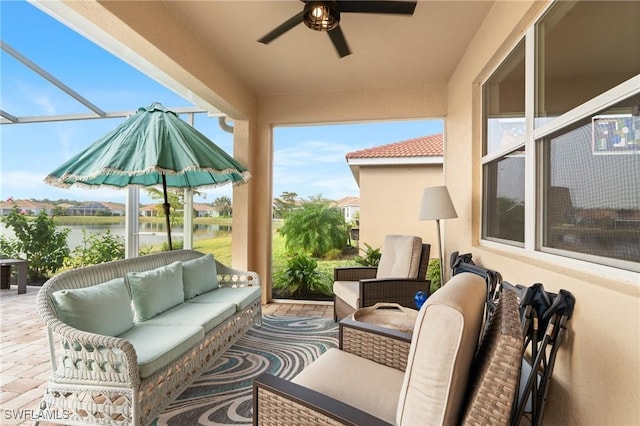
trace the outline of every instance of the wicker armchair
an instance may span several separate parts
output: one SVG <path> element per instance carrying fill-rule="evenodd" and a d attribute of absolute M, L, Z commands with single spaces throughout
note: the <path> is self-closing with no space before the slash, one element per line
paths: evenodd
<path fill-rule="evenodd" d="M 517 390 L 523 342 L 517 297 L 513 291 L 504 290 L 478 344 L 485 305 L 485 282 L 470 272 L 457 276 L 430 298 L 421 310 L 410 343 L 404 334 L 348 319 L 341 322 L 340 349 L 329 350 L 290 382 L 264 373 L 254 380 L 254 425 L 285 425 L 312 424 L 335 425 L 426 425 L 477 424 L 508 425 Z"/>
<path fill-rule="evenodd" d="M 408 307 L 414 307 L 414 296 L 419 290 L 429 294 L 430 288 L 430 282 L 425 278 L 429 261 L 430 249 L 430 244 L 422 244 L 422 240 L 418 237 L 393 235 L 387 235 L 383 244 L 381 258 L 379 267 L 343 267 L 334 269 L 334 319 L 338 321 L 352 314 L 357 309 L 374 305 L 379 302 L 392 302 Z M 399 263 L 407 270 L 398 272 L 399 268 L 389 265 Z M 403 258 L 399 259 L 398 252 L 402 253 Z"/>

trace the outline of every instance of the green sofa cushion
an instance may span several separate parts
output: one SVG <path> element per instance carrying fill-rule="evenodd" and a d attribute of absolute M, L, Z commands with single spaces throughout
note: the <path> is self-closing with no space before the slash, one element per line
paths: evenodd
<path fill-rule="evenodd" d="M 188 325 L 194 325 L 203 327 L 205 334 L 236 313 L 236 304 L 226 303 L 211 303 L 207 304 L 183 303 L 172 308 L 143 323 L 146 325 L 173 325 L 177 326 Z"/>
<path fill-rule="evenodd" d="M 184 292 L 182 278 L 182 267 L 181 262 L 176 262 L 151 270 L 140 272 L 131 272 L 127 273 L 127 282 L 129 286 L 132 298 L 135 315 L 137 321 L 145 321 L 152 318 L 158 314 L 184 302 Z"/>
<path fill-rule="evenodd" d="M 211 253 L 206 255 L 192 260 L 182 262 L 184 293 L 184 300 L 188 300 L 194 297 L 212 290 L 218 288 L 216 261 Z"/>
<path fill-rule="evenodd" d="M 132 344 L 136 352 L 140 378 L 145 379 L 176 360 L 204 338 L 204 332 L 201 326 L 163 326 L 149 325 L 140 322 L 118 337 L 125 339 Z"/>
<path fill-rule="evenodd" d="M 133 313 L 131 309 L 131 300 L 123 278 L 118 278 L 107 282 L 84 288 L 59 290 L 53 293 L 52 297 L 55 302 L 59 318 L 62 322 L 80 330 L 107 336 L 116 336 L 130 329 L 133 325 Z"/>
<path fill-rule="evenodd" d="M 259 286 L 253 286 L 251 287 L 239 287 L 235 288 L 229 287 L 222 287 L 206 293 L 189 300 L 188 303 L 231 303 L 235 305 L 237 312 L 241 311 L 249 306 L 261 297 L 261 290 Z"/>

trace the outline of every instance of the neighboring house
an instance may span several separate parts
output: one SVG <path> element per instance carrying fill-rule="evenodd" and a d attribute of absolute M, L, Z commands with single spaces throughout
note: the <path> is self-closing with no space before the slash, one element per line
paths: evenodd
<path fill-rule="evenodd" d="M 113 216 L 124 216 L 125 214 L 125 205 L 126 204 L 122 203 L 102 202 L 101 204 L 109 210 Z"/>
<path fill-rule="evenodd" d="M 360 243 L 366 243 L 373 247 L 380 247 L 385 234 L 403 234 L 420 236 L 425 243 L 431 244 L 430 257 L 434 258 L 438 256 L 437 232 L 435 222 L 420 222 L 418 218 L 423 189 L 429 186 L 443 185 L 443 134 L 435 134 L 352 152 L 346 154 L 346 160 L 360 189 Z"/>
<path fill-rule="evenodd" d="M 72 206 L 67 209 L 67 214 L 71 216 L 86 216 L 107 215 L 111 215 L 111 209 L 102 202 L 89 202 L 83 204 L 79 206 Z"/>
<path fill-rule="evenodd" d="M 60 209 L 58 210 L 65 213 L 63 214 L 68 214 L 69 209 L 74 207 L 74 205 L 69 203 L 60 203 L 55 206 L 56 209 Z"/>
<path fill-rule="evenodd" d="M 158 211 L 159 205 L 155 204 L 149 204 L 151 205 L 140 206 L 139 211 L 139 215 L 145 217 L 157 217 L 158 215 Z"/>
<path fill-rule="evenodd" d="M 11 211 L 16 204 L 19 209 L 33 215 L 37 215 L 43 210 L 47 212 L 47 214 L 51 215 L 55 206 L 51 204 L 30 200 L 8 200 L 0 202 L 0 216 L 7 216 Z"/>
<path fill-rule="evenodd" d="M 194 217 L 219 217 L 219 213 L 216 207 L 211 206 L 206 204 L 198 204 L 194 203 L 193 208 L 195 212 Z"/>
<path fill-rule="evenodd" d="M 360 198 L 352 196 L 343 198 L 335 203 L 336 207 L 342 211 L 346 224 L 353 223 L 359 218 L 360 204 Z"/>

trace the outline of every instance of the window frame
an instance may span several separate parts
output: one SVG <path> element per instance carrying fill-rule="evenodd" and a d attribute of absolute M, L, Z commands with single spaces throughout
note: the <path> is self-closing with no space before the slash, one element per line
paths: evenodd
<path fill-rule="evenodd" d="M 629 97 L 640 93 L 640 73 L 601 94 L 535 128 L 536 70 L 539 62 L 536 53 L 536 46 L 539 36 L 536 30 L 536 25 L 556 2 L 552 2 L 538 14 L 524 33 L 515 40 L 505 54 L 498 58 L 486 77 L 480 81 L 481 146 L 481 187 L 479 245 L 547 262 L 582 271 L 618 277 L 622 279 L 637 279 L 637 275 L 640 271 L 640 263 L 600 257 L 543 246 L 543 213 L 544 209 L 543 178 L 544 155 L 543 138 L 576 122 L 591 116 Z M 485 154 L 486 134 L 485 97 L 484 86 L 504 62 L 523 41 L 525 46 L 525 142 L 510 145 L 490 154 Z M 485 202 L 487 193 L 485 171 L 487 165 L 520 148 L 524 149 L 525 155 L 525 214 L 525 224 L 524 247 L 513 241 L 501 241 L 497 239 L 484 237 L 485 226 L 488 220 L 485 216 Z"/>

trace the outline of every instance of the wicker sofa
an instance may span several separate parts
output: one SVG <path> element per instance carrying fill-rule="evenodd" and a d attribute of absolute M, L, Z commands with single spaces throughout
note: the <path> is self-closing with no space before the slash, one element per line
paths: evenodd
<path fill-rule="evenodd" d="M 48 329 L 52 371 L 41 405 L 42 413 L 56 413 L 56 421 L 64 424 L 121 425 L 148 425 L 194 380 L 211 366 L 215 360 L 255 323 L 261 321 L 260 280 L 256 273 L 231 269 L 215 260 L 213 256 L 190 250 L 178 250 L 71 270 L 57 275 L 44 284 L 37 296 L 37 310 Z"/>
<path fill-rule="evenodd" d="M 477 424 L 508 425 L 518 385 L 523 343 L 517 296 L 507 289 L 501 295 L 497 306 L 493 311 L 486 328 L 482 325 L 486 306 L 486 281 L 474 273 L 463 273 L 456 276 L 429 298 L 419 313 L 412 336 L 347 319 L 340 323 L 340 349 L 330 349 L 289 382 L 265 373 L 254 380 L 254 425 L 283 425 L 306 424 L 341 425 L 436 425 Z"/>

